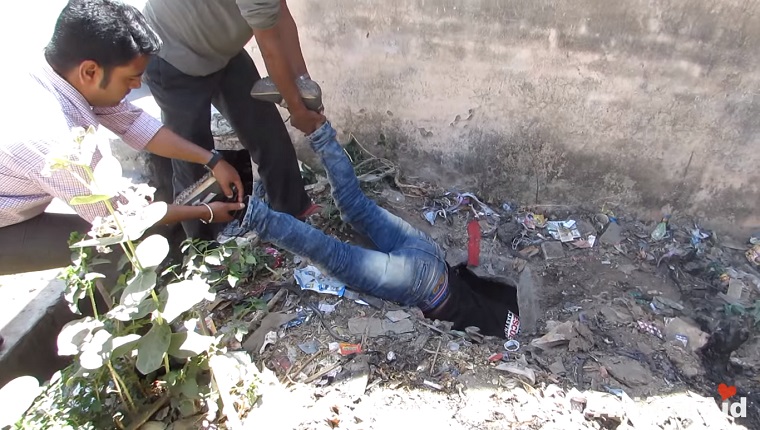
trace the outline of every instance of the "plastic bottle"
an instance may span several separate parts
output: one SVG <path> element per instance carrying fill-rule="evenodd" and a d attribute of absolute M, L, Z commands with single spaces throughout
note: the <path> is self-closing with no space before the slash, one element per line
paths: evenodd
<path fill-rule="evenodd" d="M 666 236 L 667 232 L 667 225 L 671 215 L 665 215 L 660 222 L 656 227 L 652 233 L 651 238 L 655 241 L 660 241 Z"/>

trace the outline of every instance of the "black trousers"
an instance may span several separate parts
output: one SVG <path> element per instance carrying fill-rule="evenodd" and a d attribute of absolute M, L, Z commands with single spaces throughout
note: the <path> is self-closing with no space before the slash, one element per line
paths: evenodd
<path fill-rule="evenodd" d="M 0 228 L 0 275 L 38 271 L 71 265 L 71 257 L 72 251 L 68 248 L 67 242 L 72 232 L 86 233 L 91 227 L 89 223 L 77 215 L 48 213 L 44 213 L 29 220 L 13 225 Z"/>
<path fill-rule="evenodd" d="M 310 204 L 310 200 L 304 189 L 304 184 L 293 145 L 285 125 L 275 105 L 253 99 L 250 94 L 253 84 L 261 78 L 250 56 L 242 50 L 221 70 L 210 75 L 201 77 L 186 75 L 164 60 L 156 56 L 150 62 L 146 71 L 145 79 L 162 113 L 162 121 L 171 130 L 192 142 L 209 150 L 213 149 L 214 143 L 210 127 L 210 112 L 212 103 L 228 121 L 235 131 L 241 143 L 248 151 L 254 163 L 258 164 L 258 171 L 270 205 L 275 210 L 297 216 L 304 212 Z M 173 192 L 175 196 L 201 177 L 205 172 L 203 165 L 171 160 Z M 214 238 L 217 228 L 194 221 L 182 223 L 187 236 L 209 240 Z"/>

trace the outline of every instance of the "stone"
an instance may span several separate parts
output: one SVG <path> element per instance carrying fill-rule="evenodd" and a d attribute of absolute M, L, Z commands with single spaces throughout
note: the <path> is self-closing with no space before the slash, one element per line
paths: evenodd
<path fill-rule="evenodd" d="M 414 323 L 408 318 L 397 322 L 393 322 L 388 320 L 382 320 L 378 318 L 356 317 L 348 321 L 349 332 L 353 335 L 358 335 L 360 336 L 365 334 L 369 337 L 375 337 L 383 335 L 389 332 L 399 334 L 408 333 L 414 331 Z"/>
<path fill-rule="evenodd" d="M 670 341 L 673 340 L 677 340 L 676 335 L 684 335 L 688 340 L 687 346 L 692 351 L 696 351 L 704 346 L 707 342 L 709 338 L 709 335 L 702 331 L 695 325 L 681 318 L 674 318 L 665 325 L 665 338 Z"/>
<path fill-rule="evenodd" d="M 547 321 L 547 326 L 549 329 L 548 333 L 541 337 L 531 341 L 531 345 L 539 348 L 543 350 L 550 350 L 556 347 L 563 346 L 569 344 L 571 340 L 577 336 L 572 321 L 565 321 L 567 322 L 550 325 Z"/>
<path fill-rule="evenodd" d="M 541 249 L 546 260 L 550 260 L 564 258 L 565 256 L 564 248 L 561 242 L 553 241 L 548 241 L 541 244 Z"/>
<path fill-rule="evenodd" d="M 566 369 L 561 359 L 558 359 L 549 366 L 549 370 L 554 374 L 560 376 L 564 376 L 566 372 Z"/>
<path fill-rule="evenodd" d="M 585 237 L 591 234 L 596 235 L 596 230 L 593 225 L 589 222 L 581 219 L 576 221 L 576 226 L 578 230 L 582 237 Z"/>
<path fill-rule="evenodd" d="M 643 386 L 651 382 L 652 377 L 650 371 L 642 366 L 638 361 L 624 357 L 608 358 L 602 360 L 607 370 L 612 377 L 630 387 Z"/>
<path fill-rule="evenodd" d="M 633 321 L 633 317 L 627 312 L 615 306 L 603 306 L 600 310 L 600 312 L 608 322 L 620 324 L 628 323 Z"/>
<path fill-rule="evenodd" d="M 622 227 L 618 224 L 613 222 L 610 223 L 605 231 L 600 238 L 600 240 L 603 244 L 610 245 L 615 245 L 619 244 L 622 240 Z"/>

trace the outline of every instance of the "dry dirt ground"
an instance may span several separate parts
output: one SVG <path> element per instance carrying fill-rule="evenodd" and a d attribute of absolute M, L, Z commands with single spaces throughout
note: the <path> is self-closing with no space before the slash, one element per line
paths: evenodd
<path fill-rule="evenodd" d="M 530 270 L 534 281 L 519 288 L 532 288 L 536 302 L 531 304 L 537 318 L 534 329 L 520 331 L 517 350 L 505 351 L 504 341 L 450 330 L 449 324 L 424 319 L 418 311 L 386 302 L 360 304 L 352 299 L 297 289 L 291 270 L 309 264 L 283 252 L 285 275 L 280 282 L 247 284 L 221 292 L 212 314 L 218 330 L 242 325 L 229 317 L 235 303 L 268 287 L 262 297 L 271 303 L 271 313 L 242 345 L 231 340 L 229 350 L 251 350 L 253 363 L 263 370 L 256 388 L 259 402 L 251 411 L 241 414 L 246 426 L 265 423 L 267 428 L 322 429 L 380 429 L 419 426 L 443 429 L 573 429 L 577 428 L 696 429 L 760 428 L 757 390 L 760 342 L 755 325 L 760 315 L 753 305 L 760 289 L 760 274 L 744 253 L 752 246 L 745 238 L 737 241 L 694 228 L 694 220 L 672 217 L 666 238 L 656 242 L 650 236 L 657 222 L 643 223 L 612 212 L 608 208 L 526 207 L 500 202 L 486 202 L 499 216 L 481 217 L 481 257 L 495 256 L 508 263 L 505 276 L 518 281 L 523 271 Z M 475 203 L 430 224 L 423 216 L 427 208 L 449 206 L 456 194 L 441 199 L 443 192 L 428 186 L 398 188 L 381 181 L 366 186 L 367 192 L 383 206 L 429 233 L 451 254 L 467 251 L 467 222 L 484 208 Z M 329 188 L 323 181 L 311 186 L 313 197 L 326 208 L 309 222 L 328 233 L 356 243 L 367 244 L 340 221 L 330 203 Z M 575 220 L 580 237 L 575 245 L 554 241 L 539 216 L 525 223 L 526 214 L 544 215 L 546 220 Z M 746 398 L 746 418 L 735 419 L 722 411 L 718 386 L 723 383 L 738 390 L 728 403 Z M 594 245 L 588 249 L 589 235 L 594 236 Z"/>

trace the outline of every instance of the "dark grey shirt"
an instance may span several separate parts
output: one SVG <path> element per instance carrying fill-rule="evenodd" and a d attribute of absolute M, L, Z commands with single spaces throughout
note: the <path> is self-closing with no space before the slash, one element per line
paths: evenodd
<path fill-rule="evenodd" d="M 143 11 L 150 25 L 162 40 L 163 46 L 158 55 L 184 73 L 193 76 L 206 76 L 223 68 L 245 45 L 253 35 L 253 29 L 269 29 L 279 20 L 280 8 L 280 0 L 148 0 Z"/>

